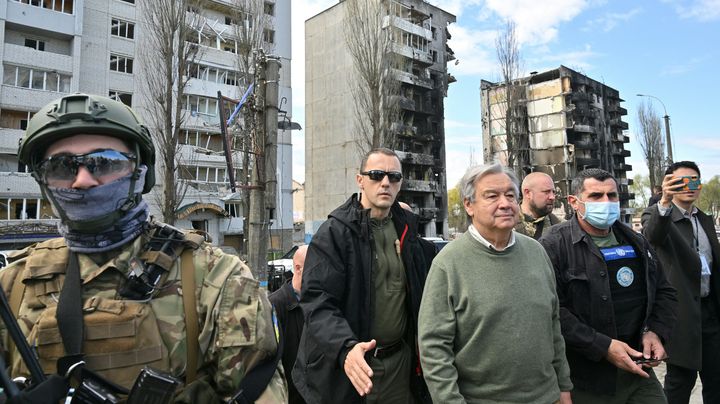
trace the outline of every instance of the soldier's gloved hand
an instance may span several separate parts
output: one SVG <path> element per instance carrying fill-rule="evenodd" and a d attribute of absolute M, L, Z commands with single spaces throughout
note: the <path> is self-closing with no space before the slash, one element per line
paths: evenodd
<path fill-rule="evenodd" d="M 57 402 L 64 399 L 67 396 L 70 386 L 66 379 L 58 375 L 50 375 L 48 379 L 28 390 L 24 390 L 18 395 L 8 399 L 7 403 L 12 404 L 39 404 Z"/>

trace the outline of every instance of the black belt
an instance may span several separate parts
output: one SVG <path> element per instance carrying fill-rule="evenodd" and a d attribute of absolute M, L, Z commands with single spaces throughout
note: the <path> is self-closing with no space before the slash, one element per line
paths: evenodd
<path fill-rule="evenodd" d="M 378 359 L 383 359 L 388 357 L 398 352 L 402 349 L 403 341 L 399 340 L 391 345 L 385 346 L 378 346 L 373 350 L 371 352 L 372 356 Z"/>

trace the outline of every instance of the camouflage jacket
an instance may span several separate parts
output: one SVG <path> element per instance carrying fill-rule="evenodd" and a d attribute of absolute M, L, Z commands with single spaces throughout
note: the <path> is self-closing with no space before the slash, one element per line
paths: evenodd
<path fill-rule="evenodd" d="M 180 272 L 182 255 L 175 262 L 155 297 L 148 301 L 122 300 L 117 291 L 127 277 L 132 258 L 143 252 L 150 235 L 150 230 L 103 260 L 83 254 L 78 257 L 83 286 L 84 331 L 83 352 L 88 366 L 110 380 L 129 388 L 140 370 L 146 365 L 169 372 L 184 381 L 187 358 L 182 291 Z M 267 358 L 274 358 L 277 345 L 267 294 L 253 277 L 249 268 L 237 258 L 205 243 L 192 252 L 196 283 L 196 305 L 199 333 L 198 371 L 196 379 L 178 391 L 174 402 L 196 402 L 210 403 L 229 398 L 234 394 L 247 371 Z M 44 370 L 48 374 L 56 372 L 56 360 L 65 354 L 55 318 L 58 297 L 64 281 L 69 252 L 62 237 L 31 246 L 13 255 L 12 264 L 0 272 L 0 284 L 10 300 L 14 282 L 25 282 L 25 290 L 17 315 L 21 329 L 37 352 Z M 278 369 L 257 403 L 281 403 L 287 400 L 282 365 Z M 10 354 L 11 377 L 25 376 L 28 372 L 15 348 Z M 3 346 L 8 346 L 9 337 L 4 327 L 0 330 Z"/>
<path fill-rule="evenodd" d="M 551 213 L 539 219 L 535 219 L 521 212 L 519 213 L 520 218 L 514 229 L 520 233 L 538 240 L 540 237 L 548 232 L 551 226 L 562 222 L 558 217 Z M 541 234 L 536 234 L 538 227 L 542 223 L 542 229 Z"/>

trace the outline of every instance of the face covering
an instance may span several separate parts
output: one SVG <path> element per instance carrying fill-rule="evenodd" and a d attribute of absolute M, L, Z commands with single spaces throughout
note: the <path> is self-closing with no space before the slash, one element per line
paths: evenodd
<path fill-rule="evenodd" d="M 146 202 L 142 200 L 130 208 L 109 226 L 97 231 L 82 231 L 74 230 L 74 226 L 68 226 L 65 220 L 73 224 L 98 218 L 120 211 L 122 206 L 128 201 L 129 189 L 132 182 L 132 173 L 115 181 L 95 187 L 84 189 L 58 188 L 48 187 L 48 191 L 52 194 L 54 202 L 53 209 L 58 217 L 67 217 L 60 222 L 58 230 L 65 239 L 67 244 L 71 251 L 83 253 L 91 253 L 108 251 L 121 246 L 139 235 L 144 229 L 149 212 L 149 208 Z M 141 195 L 147 167 L 142 165 L 140 175 L 134 184 L 133 196 Z M 59 214 L 58 209 L 63 212 L 64 216 Z"/>
<path fill-rule="evenodd" d="M 583 216 L 578 210 L 578 214 L 587 222 L 594 227 L 600 229 L 608 229 L 620 218 L 620 209 L 619 202 L 585 202 L 578 199 L 578 202 L 585 204 L 585 213 Z"/>

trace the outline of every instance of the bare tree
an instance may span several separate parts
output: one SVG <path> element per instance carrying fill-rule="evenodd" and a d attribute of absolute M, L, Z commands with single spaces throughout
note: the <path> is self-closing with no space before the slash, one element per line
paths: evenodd
<path fill-rule="evenodd" d="M 499 110 L 504 114 L 503 125 L 505 131 L 507 166 L 516 171 L 518 178 L 523 178 L 523 168 L 529 164 L 529 144 L 527 122 L 523 104 L 525 85 L 519 81 L 522 73 L 522 62 L 517 37 L 516 24 L 508 19 L 503 30 L 499 32 L 495 40 L 496 52 L 502 80 L 502 84 L 498 98 L 501 104 Z"/>
<path fill-rule="evenodd" d="M 148 123 L 151 128 L 157 150 L 157 164 L 160 170 L 159 181 L 162 185 L 162 193 L 155 193 L 156 201 L 161 210 L 162 220 L 170 224 L 174 224 L 177 210 L 187 191 L 187 182 L 178 181 L 178 172 L 181 168 L 179 137 L 180 131 L 187 114 L 186 110 L 185 91 L 189 79 L 188 70 L 198 56 L 198 45 L 187 40 L 198 37 L 198 33 L 192 26 L 193 13 L 188 10 L 200 10 L 202 0 L 155 0 L 143 3 L 144 46 L 140 48 L 140 55 L 143 68 Z"/>
<path fill-rule="evenodd" d="M 637 115 L 639 132 L 636 136 L 641 148 L 646 162 L 648 166 L 649 176 L 649 184 L 651 190 L 662 184 L 665 160 L 663 136 L 662 135 L 662 123 L 660 115 L 654 110 L 651 104 L 641 101 L 637 108 Z"/>
<path fill-rule="evenodd" d="M 391 25 L 383 29 L 383 19 L 388 16 L 385 0 L 345 0 L 345 26 L 344 35 L 355 69 L 355 82 L 352 91 L 354 105 L 355 125 L 354 136 L 359 154 L 364 154 L 371 149 L 379 147 L 395 148 L 396 137 L 392 125 L 397 119 L 399 108 L 398 96 L 401 83 L 392 75 L 392 66 L 398 64 L 393 52 L 393 34 Z"/>

